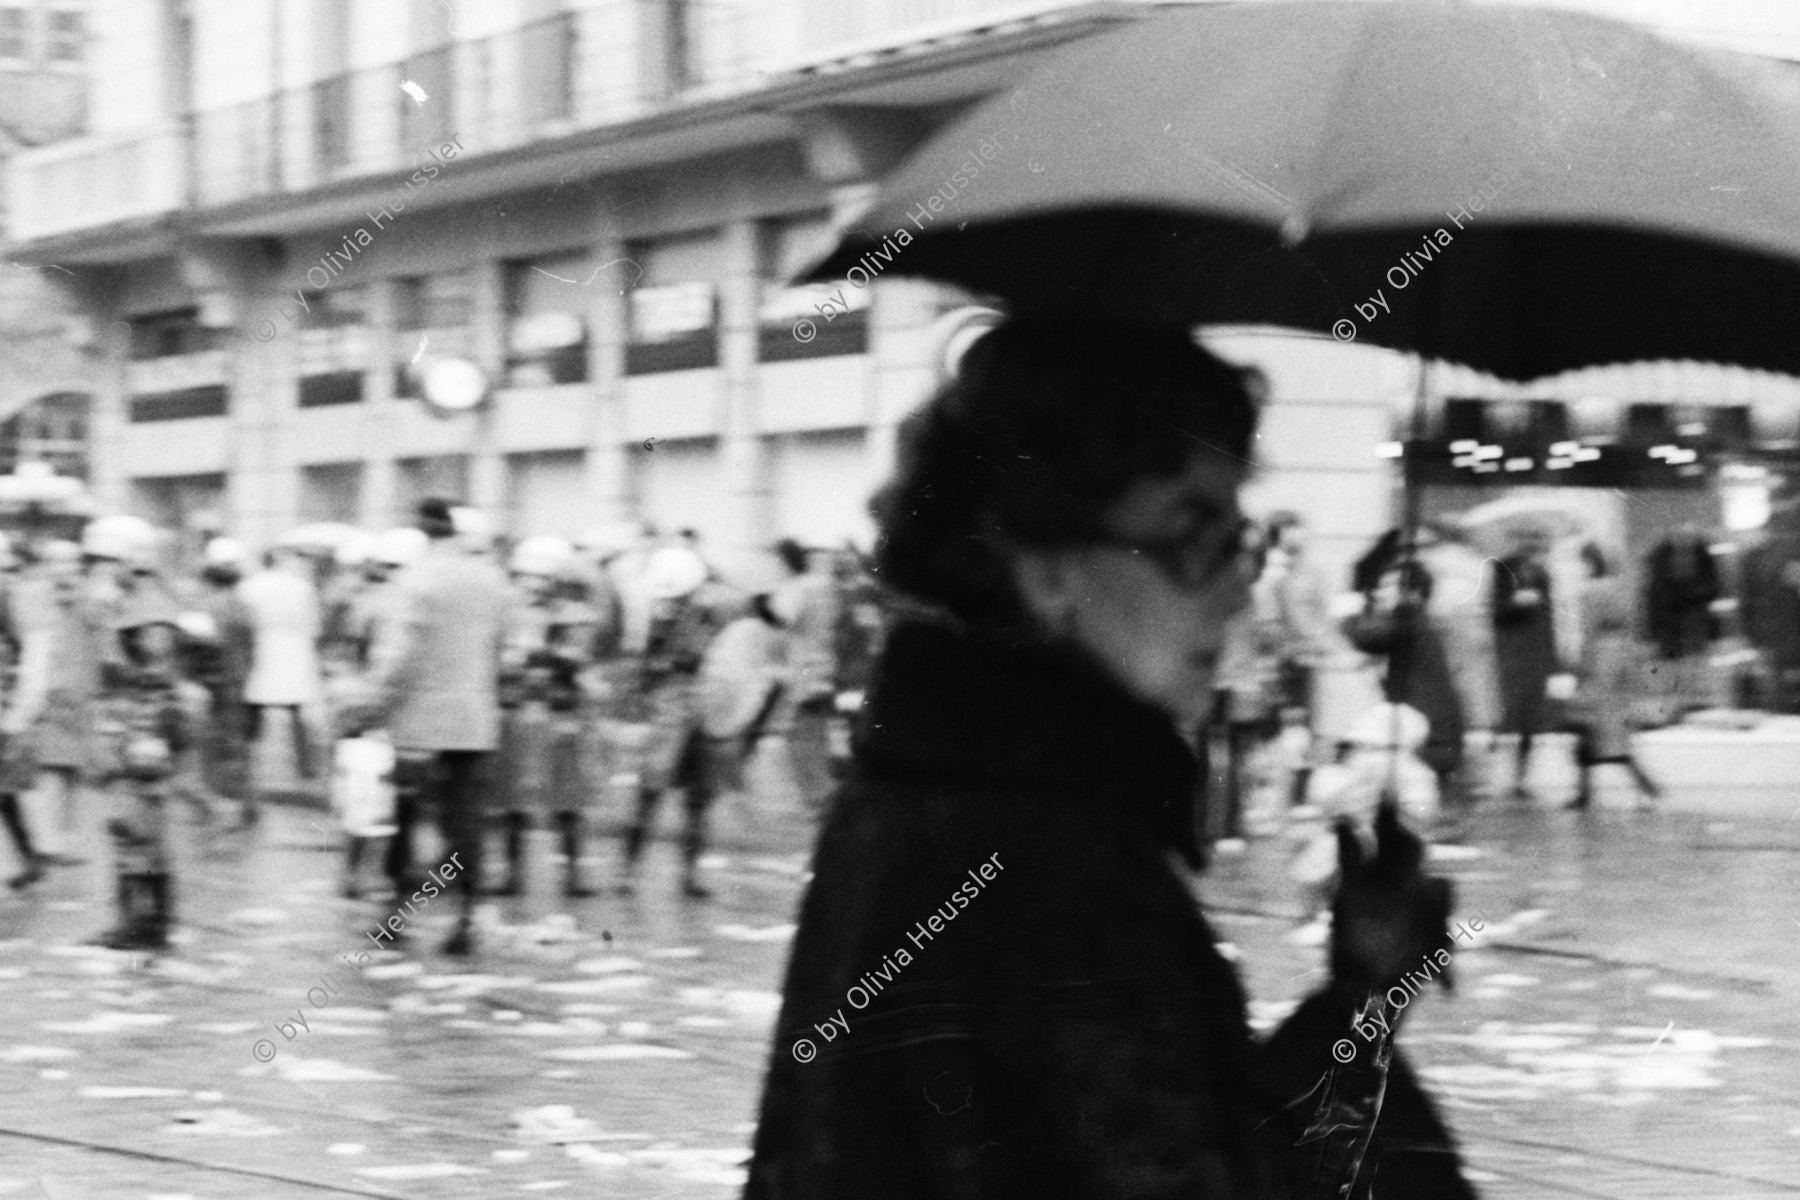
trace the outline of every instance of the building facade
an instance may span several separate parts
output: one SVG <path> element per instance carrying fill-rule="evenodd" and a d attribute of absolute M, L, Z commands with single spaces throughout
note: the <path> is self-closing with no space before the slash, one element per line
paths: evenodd
<path fill-rule="evenodd" d="M 87 473 L 87 422 L 99 363 L 79 347 L 76 331 L 80 309 L 67 268 L 18 260 L 6 235 L 0 232 L 0 450 L 0 476 L 12 473 L 21 461 L 48 463 L 60 474 L 84 479 Z M 73 0 L 33 0 L 0 5 L 0 167 L 31 148 L 78 136 L 86 123 L 88 49 L 86 3 Z M 0 231 L 5 228 L 6 195 L 0 191 Z"/>
<path fill-rule="evenodd" d="M 336 0 L 112 0 L 92 13 L 86 51 L 96 77 L 87 135 L 23 150 L 8 171 L 14 255 L 59 289 L 61 351 L 85 363 L 92 484 L 103 507 L 140 512 L 169 527 L 223 527 L 258 543 L 311 520 L 387 526 L 426 493 L 443 493 L 493 511 L 509 534 L 574 533 L 620 517 L 697 530 L 720 562 L 749 562 L 776 537 L 867 542 L 866 496 L 890 465 L 896 425 L 939 381 L 945 316 L 967 299 L 922 283 L 887 278 L 849 297 L 853 309 L 804 342 L 794 332 L 822 295 L 786 284 L 872 192 L 875 180 L 924 136 L 1067 44 L 1150 13 L 1156 4 L 973 0 L 404 0 L 378 5 Z M 1403 356 L 1289 334 L 1230 333 L 1212 340 L 1225 355 L 1261 365 L 1273 383 L 1253 504 L 1297 508 L 1314 520 L 1320 557 L 1341 566 L 1393 517 L 1396 473 L 1373 453 L 1415 385 Z M 423 381 L 443 362 L 477 368 L 482 404 L 453 414 L 425 401 Z"/>

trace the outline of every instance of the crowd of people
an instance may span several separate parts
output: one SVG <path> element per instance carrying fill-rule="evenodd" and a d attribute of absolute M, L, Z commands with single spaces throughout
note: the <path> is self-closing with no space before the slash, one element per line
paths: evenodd
<path fill-rule="evenodd" d="M 135 516 L 106 516 L 86 524 L 79 541 L 18 539 L 0 591 L 0 634 L 10 649 L 0 730 L 0 813 L 21 867 L 8 883 L 23 892 L 53 870 L 94 857 L 85 804 L 104 802 L 119 919 L 96 940 L 119 949 L 165 946 L 174 916 L 174 843 L 190 829 L 221 837 L 253 830 L 277 781 L 257 743 L 280 731 L 300 793 L 328 796 L 344 838 L 342 894 L 419 899 L 418 832 L 434 815 L 445 845 L 461 852 L 461 915 L 445 951 L 470 953 L 476 897 L 518 895 L 528 884 L 530 829 L 556 832 L 567 900 L 594 894 L 583 870 L 586 848 L 616 783 L 631 785 L 613 891 L 634 892 L 663 796 L 683 794 L 682 894 L 708 897 L 700 872 L 710 807 L 723 791 L 745 787 L 745 762 L 769 733 L 782 733 L 794 787 L 805 809 L 820 809 L 847 752 L 846 720 L 875 655 L 884 621 L 855 549 L 816 549 L 786 538 L 771 549 L 783 579 L 764 593 L 731 586 L 708 560 L 692 530 L 664 538 L 645 525 L 613 525 L 578 541 L 539 535 L 507 545 L 478 511 L 435 498 L 420 503 L 415 523 L 379 533 L 281 542 L 258 555 L 228 536 L 207 541 L 191 573 L 166 569 L 168 537 Z"/>
<path fill-rule="evenodd" d="M 1384 534 L 1355 563 L 1346 588 L 1337 587 L 1310 557 L 1308 523 L 1293 511 L 1279 511 L 1260 523 L 1252 538 L 1259 550 L 1250 606 L 1234 620 L 1220 672 L 1212 741 L 1223 757 L 1215 832 L 1223 841 L 1272 830 L 1289 807 L 1304 807 L 1342 777 L 1317 768 L 1342 763 L 1361 746 L 1381 746 L 1426 767 L 1430 799 L 1413 806 L 1427 815 L 1475 802 L 1500 789 L 1500 752 L 1511 749 L 1510 795 L 1531 798 L 1533 752 L 1545 733 L 1574 733 L 1578 787 L 1570 807 L 1590 807 L 1596 767 L 1622 766 L 1646 798 L 1660 791 L 1632 753 L 1632 731 L 1643 719 L 1638 693 L 1652 657 L 1693 657 L 1687 642 L 1672 650 L 1638 634 L 1637 604 L 1621 580 L 1613 554 L 1585 539 L 1569 547 L 1574 572 L 1553 565 L 1551 533 L 1527 521 L 1505 532 L 1500 554 L 1483 554 L 1468 530 L 1451 520 L 1424 524 L 1410 536 L 1397 528 Z M 1653 633 L 1670 623 L 1653 595 L 1646 599 Z"/>

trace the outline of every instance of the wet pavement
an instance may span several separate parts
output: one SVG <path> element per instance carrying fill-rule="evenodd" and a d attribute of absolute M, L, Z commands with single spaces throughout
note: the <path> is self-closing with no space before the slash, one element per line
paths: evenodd
<path fill-rule="evenodd" d="M 135 957 L 80 944 L 108 920 L 98 865 L 62 870 L 29 898 L 0 898 L 0 1198 L 597 1195 L 626 1198 L 734 1196 L 740 1184 L 810 835 L 803 819 L 727 811 L 707 873 L 714 900 L 678 899 L 673 845 L 655 845 L 640 895 L 581 900 L 560 920 L 548 838 L 537 834 L 531 895 L 492 903 L 471 960 L 442 957 L 451 906 L 427 907 L 406 950 L 351 964 L 391 905 L 336 897 L 339 858 L 318 812 L 282 807 L 250 834 L 192 834 L 178 884 L 180 926 L 173 954 Z M 1800 913 L 1800 821 L 1688 811 L 1632 812 L 1609 791 L 1585 817 L 1530 803 L 1486 802 L 1434 865 L 1458 880 L 1460 915 L 1487 923 L 1456 961 L 1457 988 L 1415 1002 L 1402 1041 L 1454 1122 L 1483 1196 L 1732 1197 L 1800 1196 Z M 1304 915 L 1285 872 L 1292 845 L 1278 836 L 1221 859 L 1199 885 L 1251 988 L 1258 1022 L 1271 1022 L 1320 978 L 1320 952 L 1293 936 Z M 615 844 L 593 845 L 592 881 L 610 885 Z"/>

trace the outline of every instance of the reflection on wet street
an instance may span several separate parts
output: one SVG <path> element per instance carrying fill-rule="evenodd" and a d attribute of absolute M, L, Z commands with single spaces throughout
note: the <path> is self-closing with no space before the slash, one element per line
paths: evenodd
<path fill-rule="evenodd" d="M 102 913 L 94 870 L 64 871 L 32 902 L 1 900 L 0 1004 L 11 1016 L 0 1042 L 0 1196 L 94 1197 L 479 1196 L 542 1191 L 629 1197 L 727 1197 L 740 1185 L 805 860 L 801 850 L 730 845 L 706 863 L 715 901 L 681 901 L 669 859 L 631 899 L 604 895 L 559 915 L 548 895 L 493 904 L 481 925 L 479 954 L 461 963 L 434 949 L 448 913 L 423 917 L 420 937 L 353 967 L 378 906 L 334 897 L 332 856 L 321 852 L 301 810 L 280 809 L 249 842 L 218 842 L 188 866 L 174 953 L 138 956 L 81 945 Z M 1417 1000 L 1402 1040 L 1457 1128 L 1484 1196 L 1792 1195 L 1800 1134 L 1800 980 L 1789 904 L 1800 846 L 1792 824 L 1604 808 L 1592 818 L 1495 802 L 1479 809 L 1462 844 L 1436 847 L 1433 866 L 1459 881 L 1459 913 L 1485 917 L 1485 929 L 1456 957 L 1456 991 Z M 1252 990 L 1254 1021 L 1266 1029 L 1320 978 L 1320 952 L 1295 934 L 1302 918 L 1281 873 L 1287 845 L 1273 838 L 1221 859 L 1200 887 Z"/>

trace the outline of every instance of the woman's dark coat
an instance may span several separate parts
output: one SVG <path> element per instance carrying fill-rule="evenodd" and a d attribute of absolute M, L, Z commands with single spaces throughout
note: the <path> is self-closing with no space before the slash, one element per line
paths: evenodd
<path fill-rule="evenodd" d="M 1551 577 L 1546 567 L 1535 558 L 1516 556 L 1503 560 L 1495 573 L 1492 610 L 1495 633 L 1495 654 L 1502 704 L 1501 728 L 1503 732 L 1536 734 L 1547 729 L 1551 710 L 1546 693 L 1547 681 L 1558 669 L 1559 659 L 1554 631 Z"/>
<path fill-rule="evenodd" d="M 1350 1003 L 1330 991 L 1309 1000 L 1269 1046 L 1258 1046 L 1247 1029 L 1244 991 L 1185 887 L 1175 857 L 1191 847 L 1192 756 L 1169 722 L 1071 659 L 990 648 L 944 628 L 915 623 L 897 630 L 884 651 L 858 740 L 856 774 L 836 798 L 821 836 L 793 950 L 746 1194 L 752 1200 L 1068 1196 L 1279 1199 L 1307 1194 L 1317 1142 L 1297 1146 L 1333 1064 L 1331 1045 L 1349 1032 Z M 1468 1197 L 1444 1131 L 1398 1058 L 1370 1159 L 1379 1158 L 1383 1197 Z"/>

